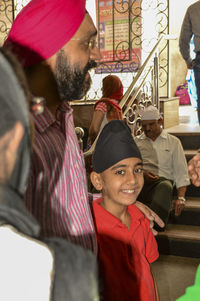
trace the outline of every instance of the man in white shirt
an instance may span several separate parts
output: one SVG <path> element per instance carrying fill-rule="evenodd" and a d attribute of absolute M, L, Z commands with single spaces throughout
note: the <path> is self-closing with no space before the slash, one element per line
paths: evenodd
<path fill-rule="evenodd" d="M 180 215 L 185 206 L 185 200 L 186 186 L 190 184 L 187 168 L 187 164 L 183 149 L 180 140 L 176 137 L 169 134 L 162 128 L 162 118 L 157 108 L 151 105 L 144 109 L 141 114 L 142 125 L 143 133 L 139 136 L 134 138 L 140 150 L 142 155 L 144 167 L 144 186 L 138 198 L 142 202 L 149 205 L 151 209 L 155 211 L 163 221 L 167 224 L 173 198 L 173 187 L 176 186 L 177 192 L 177 196 L 173 203 L 175 211 L 175 215 Z"/>

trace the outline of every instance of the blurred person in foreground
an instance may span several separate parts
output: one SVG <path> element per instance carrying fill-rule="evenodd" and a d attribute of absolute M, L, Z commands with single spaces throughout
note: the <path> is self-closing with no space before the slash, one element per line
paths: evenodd
<path fill-rule="evenodd" d="M 0 253 L 0 279 L 1 285 L 0 296 L 0 300 L 9 301 L 17 300 L 24 301 L 58 301 L 65 300 L 74 301 L 78 300 L 91 301 L 99 301 L 98 286 L 98 275 L 95 255 L 91 252 L 60 238 L 49 238 L 45 240 L 40 240 L 40 226 L 34 217 L 27 211 L 22 200 L 27 184 L 29 174 L 31 150 L 31 124 L 28 106 L 33 109 L 29 91 L 23 72 L 20 65 L 11 54 L 3 49 L 0 49 L 0 80 L 1 84 L 0 91 L 0 240 L 1 244 Z"/>

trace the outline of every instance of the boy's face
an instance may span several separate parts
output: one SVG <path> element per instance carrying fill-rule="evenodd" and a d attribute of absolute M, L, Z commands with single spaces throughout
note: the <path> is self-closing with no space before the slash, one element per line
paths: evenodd
<path fill-rule="evenodd" d="M 112 211 L 111 207 L 116 206 L 120 207 L 123 206 L 127 206 L 135 203 L 136 199 L 142 188 L 144 183 L 143 174 L 143 168 L 142 161 L 138 158 L 129 158 L 122 160 L 113 166 L 104 171 L 103 173 L 99 174 L 93 171 L 91 175 L 91 180 L 96 189 L 102 191 L 103 197 L 102 205 L 104 205 L 106 209 L 109 207 Z"/>

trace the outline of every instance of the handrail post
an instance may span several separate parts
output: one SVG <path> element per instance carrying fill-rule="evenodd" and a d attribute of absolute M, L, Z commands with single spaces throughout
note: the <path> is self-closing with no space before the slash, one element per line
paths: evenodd
<path fill-rule="evenodd" d="M 159 96 L 159 71 L 158 54 L 156 50 L 154 58 L 154 92 L 155 90 L 154 95 L 154 103 L 158 109 L 158 110 L 160 109 Z"/>

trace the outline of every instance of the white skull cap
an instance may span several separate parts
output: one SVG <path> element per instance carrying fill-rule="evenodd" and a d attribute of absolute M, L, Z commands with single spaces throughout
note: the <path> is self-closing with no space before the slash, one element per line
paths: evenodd
<path fill-rule="evenodd" d="M 160 120 L 158 119 L 162 118 L 160 114 L 158 109 L 155 106 L 151 105 L 149 106 L 144 108 L 144 110 L 141 110 L 140 115 L 141 113 L 141 120 Z"/>

